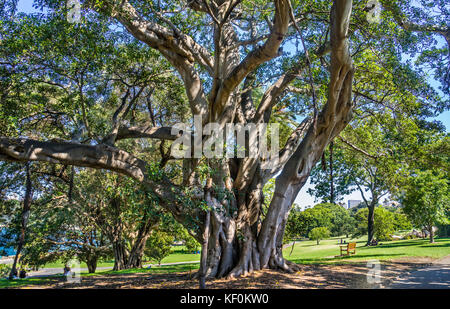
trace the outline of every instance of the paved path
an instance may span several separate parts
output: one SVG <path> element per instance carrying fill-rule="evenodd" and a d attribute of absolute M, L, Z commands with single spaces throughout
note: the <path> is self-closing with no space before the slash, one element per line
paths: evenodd
<path fill-rule="evenodd" d="M 45 277 L 54 275 L 63 274 L 63 268 L 61 267 L 59 268 L 44 268 L 37 271 L 32 271 L 27 274 L 27 278 L 34 277 Z M 199 261 L 189 261 L 187 262 L 178 262 L 161 264 L 161 266 L 177 265 L 199 263 Z M 97 267 L 96 271 L 103 270 L 112 270 L 112 267 Z M 158 266 L 158 264 L 146 264 L 148 265 L 143 265 L 143 268 L 146 268 L 150 266 Z M 81 272 L 86 272 L 89 270 L 86 268 L 81 268 Z"/>
<path fill-rule="evenodd" d="M 402 278 L 397 278 L 396 282 L 392 284 L 389 288 L 396 289 L 412 289 L 416 288 L 421 289 L 450 289 L 450 256 L 447 256 L 435 262 L 434 262 L 432 266 L 420 269 L 412 272 L 406 276 Z"/>

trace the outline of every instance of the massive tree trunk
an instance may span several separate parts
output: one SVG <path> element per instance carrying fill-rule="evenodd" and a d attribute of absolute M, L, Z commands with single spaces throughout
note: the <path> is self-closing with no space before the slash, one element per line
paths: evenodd
<path fill-rule="evenodd" d="M 117 241 L 113 241 L 112 245 L 113 249 L 114 257 L 114 263 L 113 270 L 117 271 L 118 270 L 126 269 L 126 268 L 128 261 L 128 256 L 125 245 L 123 242 L 123 239 L 118 239 Z"/>
<path fill-rule="evenodd" d="M 88 256 L 86 262 L 88 268 L 88 272 L 91 273 L 95 273 L 97 266 L 98 258 L 95 252 L 89 255 Z"/>

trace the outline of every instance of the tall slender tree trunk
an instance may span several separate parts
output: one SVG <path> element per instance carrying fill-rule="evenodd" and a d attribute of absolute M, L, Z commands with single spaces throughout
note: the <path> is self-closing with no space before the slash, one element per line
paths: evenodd
<path fill-rule="evenodd" d="M 433 225 L 430 225 L 428 229 L 429 230 L 430 238 L 430 243 L 434 243 L 434 234 Z"/>
<path fill-rule="evenodd" d="M 329 147 L 330 156 L 329 160 L 330 170 L 330 203 L 335 203 L 334 181 L 333 166 L 333 151 L 334 145 L 333 141 L 331 141 Z"/>
<path fill-rule="evenodd" d="M 372 200 L 372 201 L 368 207 L 368 235 L 367 246 L 371 246 L 370 245 L 374 237 L 374 215 L 376 203 Z"/>
<path fill-rule="evenodd" d="M 27 225 L 30 213 L 32 197 L 33 192 L 32 191 L 32 186 L 30 170 L 30 165 L 28 162 L 26 165 L 26 183 L 25 194 L 22 212 L 21 219 L 21 228 L 20 235 L 18 235 L 18 243 L 15 256 L 10 274 L 8 279 L 13 279 L 13 277 L 17 272 L 17 267 L 18 259 L 25 243 Z"/>
<path fill-rule="evenodd" d="M 144 253 L 146 242 L 151 232 L 159 222 L 159 216 L 148 216 L 146 213 L 141 221 L 143 222 L 139 228 L 137 235 L 133 243 L 125 268 L 129 269 L 130 268 L 142 268 L 142 260 Z"/>
<path fill-rule="evenodd" d="M 329 35 L 331 55 L 329 63 L 330 77 L 328 88 L 328 100 L 319 114 L 313 94 L 314 116 L 310 118 L 312 124 L 303 138 L 294 134 L 295 142 L 287 144 L 281 155 L 282 160 L 266 179 L 260 159 L 248 158 L 236 160 L 236 174 L 227 166 L 219 164 L 214 181 L 215 193 L 207 194 L 205 199 L 210 209 L 209 233 L 205 240 L 198 228 L 197 240 L 206 241 L 206 258 L 205 277 L 215 277 L 244 275 L 251 271 L 269 267 L 290 271 L 297 268 L 283 258 L 282 242 L 289 212 L 297 195 L 309 176 L 310 171 L 322 155 L 325 148 L 351 121 L 353 104 L 351 97 L 354 71 L 348 43 L 352 0 L 335 0 L 331 10 Z M 262 64 L 279 55 L 281 43 L 288 33 L 290 22 L 295 20 L 290 2 L 286 0 L 276 0 L 274 18 L 269 36 L 263 45 L 259 45 L 241 61 L 239 49 L 219 48 L 232 46 L 240 37 L 233 29 L 233 25 L 225 20 L 228 15 L 226 6 L 218 6 L 214 10 L 225 18 L 223 23 L 215 24 L 214 36 L 216 48 L 212 68 L 214 77 L 209 94 L 205 95 L 200 76 L 195 71 L 191 50 L 196 50 L 196 46 L 183 39 L 176 39 L 179 43 L 188 44 L 189 48 L 180 48 L 174 44 L 174 36 L 166 34 L 166 30 L 156 33 L 152 31 L 153 24 L 147 24 L 126 0 L 115 12 L 116 18 L 137 38 L 158 49 L 178 71 L 184 83 L 193 115 L 202 115 L 204 124 L 218 122 L 223 130 L 226 123 L 254 124 L 269 123 L 272 110 L 280 95 L 301 72 L 302 63 L 285 74 L 266 91 L 259 105 L 247 110 L 238 100 L 241 82 Z M 170 192 L 185 193 L 169 182 L 154 183 L 147 176 L 147 166 L 145 162 L 120 150 L 109 147 L 82 145 L 84 150 L 99 161 L 95 166 L 85 160 L 78 161 L 69 156 L 58 156 L 60 161 L 75 161 L 82 166 L 105 168 L 126 174 L 148 184 L 162 197 L 170 198 L 165 205 L 179 221 L 183 223 L 185 207 Z M 266 182 L 281 171 L 276 180 L 275 192 L 266 215 L 262 219 L 263 187 Z M 113 244 L 116 262 L 126 264 L 123 260 L 127 252 L 117 238 Z M 38 155 L 39 159 L 62 150 L 58 143 L 56 148 Z M 200 226 L 205 222 L 206 213 L 202 212 L 198 221 Z M 17 158 L 17 146 L 13 150 L 7 149 L 13 158 Z M 222 191 L 227 191 L 232 198 L 224 198 Z M 311 89 L 314 95 L 314 81 L 311 75 Z M 226 178 L 232 185 L 224 184 Z M 118 270 L 121 265 L 114 266 Z"/>

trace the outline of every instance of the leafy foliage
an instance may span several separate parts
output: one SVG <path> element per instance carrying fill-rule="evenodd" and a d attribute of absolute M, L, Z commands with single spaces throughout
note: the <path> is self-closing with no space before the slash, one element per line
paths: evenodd
<path fill-rule="evenodd" d="M 159 264 L 161 263 L 162 259 L 169 255 L 172 250 L 172 245 L 175 237 L 171 235 L 166 232 L 159 230 L 157 230 L 152 232 L 152 233 L 148 239 L 146 244 L 145 255 Z"/>
<path fill-rule="evenodd" d="M 320 242 L 320 240 L 330 237 L 330 231 L 325 227 L 316 227 L 309 232 L 309 238 L 312 240 L 316 240 L 317 244 L 318 246 Z"/>

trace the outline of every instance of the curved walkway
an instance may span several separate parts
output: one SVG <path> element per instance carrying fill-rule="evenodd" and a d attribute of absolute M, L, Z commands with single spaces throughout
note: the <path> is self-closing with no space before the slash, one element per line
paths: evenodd
<path fill-rule="evenodd" d="M 412 272 L 406 276 L 398 279 L 388 288 L 397 289 L 415 289 L 413 288 L 422 289 L 450 289 L 450 256 L 447 256 L 435 262 L 434 262 L 432 266 L 420 269 Z"/>

